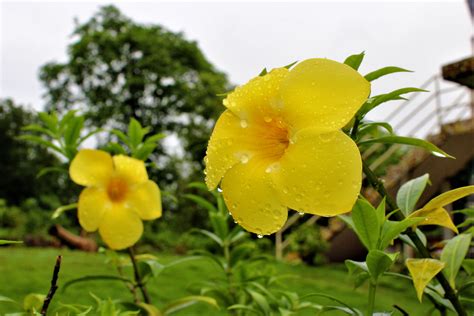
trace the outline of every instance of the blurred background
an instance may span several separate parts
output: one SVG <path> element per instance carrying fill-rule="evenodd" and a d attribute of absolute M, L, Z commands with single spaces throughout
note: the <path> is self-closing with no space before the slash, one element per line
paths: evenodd
<path fill-rule="evenodd" d="M 18 139 L 24 126 L 36 122 L 38 111 L 57 111 L 60 115 L 73 108 L 85 115 L 87 128 L 97 126 L 125 130 L 131 117 L 166 136 L 148 162 L 151 176 L 163 190 L 164 219 L 147 224 L 142 246 L 178 255 L 199 247 L 209 247 L 206 240 L 185 233 L 194 227 L 209 228 L 208 214 L 182 195 L 197 192 L 187 186 L 190 182 L 203 180 L 203 157 L 214 122 L 223 109 L 222 94 L 258 75 L 263 68 L 271 69 L 313 57 L 323 57 L 343 62 L 347 56 L 365 51 L 366 56 L 359 71 L 364 74 L 386 66 L 396 66 L 415 71 L 385 77 L 372 85 L 372 96 L 404 87 L 419 87 L 430 91 L 408 95 L 410 99 L 385 104 L 369 115 L 369 119 L 389 121 L 399 135 L 427 138 L 458 159 L 450 161 L 442 160 L 406 146 L 377 145 L 363 149 L 364 157 L 384 180 L 392 195 L 407 180 L 429 172 L 432 184 L 419 203 L 424 203 L 435 194 L 473 182 L 474 139 L 472 90 L 474 85 L 472 10 L 468 1 L 362 1 L 251 2 L 77 1 L 3 1 L 0 7 L 0 239 L 20 239 L 30 246 L 80 247 L 73 238 L 86 236 L 79 230 L 74 216 L 63 216 L 53 221 L 50 216 L 56 208 L 75 201 L 80 188 L 67 181 L 67 175 L 54 173 L 38 177 L 41 168 L 63 164 L 62 160 L 42 147 Z M 363 249 L 342 223 L 296 214 L 277 236 L 259 241 L 259 247 L 281 259 L 298 260 L 313 264 L 363 257 Z M 115 136 L 99 134 L 85 146 L 106 146 Z M 434 241 L 449 237 L 449 232 L 437 228 L 430 236 Z M 368 188 L 362 192 L 373 201 L 377 201 L 378 195 Z M 470 202 L 462 199 L 457 208 L 467 207 Z M 376 129 L 373 133 L 382 134 L 387 132 Z"/>

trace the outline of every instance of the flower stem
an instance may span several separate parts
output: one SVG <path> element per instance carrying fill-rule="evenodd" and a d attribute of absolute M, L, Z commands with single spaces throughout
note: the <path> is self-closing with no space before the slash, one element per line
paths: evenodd
<path fill-rule="evenodd" d="M 129 247 L 128 249 L 128 253 L 131 260 L 134 272 L 135 281 L 136 285 L 140 290 L 142 294 L 145 303 L 150 304 L 151 302 L 149 295 L 147 291 L 146 286 L 142 281 L 141 276 L 140 276 L 134 252 L 133 247 Z"/>
<path fill-rule="evenodd" d="M 389 212 L 398 209 L 397 205 L 391 196 L 387 193 L 386 189 L 381 181 L 370 168 L 364 160 L 363 162 L 363 170 L 371 186 L 383 197 L 385 197 Z M 445 298 L 450 301 L 457 312 L 459 316 L 467 316 L 467 314 L 460 302 L 455 290 L 451 286 L 443 273 L 437 273 L 436 278 L 441 285 L 445 292 Z M 415 232 L 409 229 L 405 233 L 413 242 L 417 249 L 419 254 L 424 258 L 432 258 L 429 251 Z M 401 212 L 396 212 L 393 215 L 399 222 L 406 218 Z"/>
<path fill-rule="evenodd" d="M 41 315 L 47 315 L 47 312 L 49 305 L 51 302 L 55 293 L 58 288 L 57 284 L 62 258 L 60 254 L 58 257 L 57 255 L 56 263 L 53 271 L 53 275 L 51 281 L 51 286 L 49 291 L 43 303 L 41 310 Z"/>
<path fill-rule="evenodd" d="M 371 281 L 369 284 L 369 290 L 368 303 L 367 316 L 373 316 L 375 297 L 377 284 L 376 283 Z"/>

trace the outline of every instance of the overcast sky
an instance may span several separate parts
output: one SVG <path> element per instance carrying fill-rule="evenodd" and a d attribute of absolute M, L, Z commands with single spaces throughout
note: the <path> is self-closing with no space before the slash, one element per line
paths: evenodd
<path fill-rule="evenodd" d="M 207 57 L 217 68 L 227 73 L 233 83 L 240 84 L 245 82 L 265 67 L 275 67 L 312 57 L 325 57 L 342 61 L 349 54 L 366 51 L 366 59 L 360 70 L 364 73 L 386 65 L 395 65 L 414 70 L 414 74 L 400 74 L 376 82 L 373 88 L 375 92 L 392 90 L 404 86 L 417 86 L 439 71 L 441 65 L 471 55 L 470 37 L 472 27 L 466 1 L 459 0 L 445 1 L 436 1 L 318 2 L 199 2 L 140 2 L 136 1 L 80 2 L 0 1 L 1 30 L 0 35 L 0 97 L 11 97 L 18 102 L 40 109 L 43 103 L 41 99 L 42 89 L 38 79 L 38 68 L 48 61 L 64 61 L 75 16 L 83 23 L 96 12 L 99 6 L 110 3 L 116 4 L 123 13 L 138 22 L 160 24 L 173 31 L 182 31 L 188 39 L 197 41 Z"/>

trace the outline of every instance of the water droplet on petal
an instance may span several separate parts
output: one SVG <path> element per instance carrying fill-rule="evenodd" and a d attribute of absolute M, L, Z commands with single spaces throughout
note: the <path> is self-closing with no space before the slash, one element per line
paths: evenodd
<path fill-rule="evenodd" d="M 261 239 L 262 237 L 263 239 L 263 235 L 259 234 L 258 233 L 257 238 Z"/>
<path fill-rule="evenodd" d="M 240 122 L 240 126 L 243 128 L 247 128 L 248 126 L 248 122 L 245 120 L 241 120 Z"/>
<path fill-rule="evenodd" d="M 306 213 L 303 212 L 298 212 L 299 215 L 302 216 Z"/>
<path fill-rule="evenodd" d="M 266 116 L 265 115 L 264 120 L 265 122 L 270 123 L 272 121 L 272 117 Z"/>
<path fill-rule="evenodd" d="M 243 154 L 240 159 L 242 161 L 240 162 L 244 164 L 248 163 L 249 160 L 249 156 L 247 154 Z"/>

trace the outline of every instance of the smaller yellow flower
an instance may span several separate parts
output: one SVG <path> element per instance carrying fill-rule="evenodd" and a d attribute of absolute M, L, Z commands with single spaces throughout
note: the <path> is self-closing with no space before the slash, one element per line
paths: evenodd
<path fill-rule="evenodd" d="M 80 224 L 86 231 L 91 232 L 98 230 L 102 238 L 109 247 L 117 250 L 129 247 L 136 243 L 143 233 L 143 225 L 142 220 L 151 220 L 161 217 L 162 212 L 160 191 L 156 183 L 148 179 L 148 175 L 143 161 L 122 155 L 112 157 L 105 151 L 84 149 L 80 151 L 72 161 L 69 172 L 72 180 L 76 183 L 86 187 L 80 194 L 78 205 L 78 216 Z"/>

